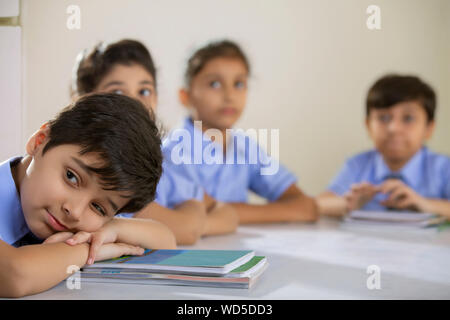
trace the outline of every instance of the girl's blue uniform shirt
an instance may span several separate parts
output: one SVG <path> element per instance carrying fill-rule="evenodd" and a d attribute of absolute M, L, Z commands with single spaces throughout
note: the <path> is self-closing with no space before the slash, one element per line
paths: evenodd
<path fill-rule="evenodd" d="M 396 176 L 416 192 L 424 197 L 450 200 L 450 157 L 431 152 L 426 146 L 419 150 L 399 172 L 392 172 L 385 163 L 380 153 L 375 150 L 365 152 L 348 159 L 341 170 L 332 181 L 327 189 L 341 196 L 350 190 L 352 184 L 366 182 L 376 185 L 379 185 L 392 176 Z M 387 208 L 379 203 L 387 198 L 385 195 L 379 193 L 368 203 L 361 209 L 366 210 L 387 210 Z"/>
<path fill-rule="evenodd" d="M 233 131 L 234 146 L 233 161 L 229 160 L 230 154 L 216 156 L 215 152 L 222 149 L 212 147 L 213 141 L 204 135 L 202 131 L 194 125 L 191 119 L 187 117 L 182 128 L 186 135 L 180 134 L 174 129 L 163 142 L 163 151 L 165 158 L 172 162 L 171 168 L 178 167 L 178 173 L 183 176 L 201 186 L 207 194 L 219 201 L 228 202 L 247 202 L 249 190 L 271 201 L 275 201 L 293 184 L 297 183 L 297 178 L 284 167 L 266 154 L 255 141 L 241 133 Z M 187 146 L 182 157 L 186 163 L 176 164 L 173 152 L 177 155 L 180 144 Z M 278 169 L 274 174 L 264 175 L 262 173 L 264 168 L 273 167 L 275 163 Z M 223 158 L 222 163 L 216 163 L 205 159 L 204 154 L 211 154 L 214 159 Z M 201 139 L 195 139 L 200 135 Z M 189 138 L 189 141 L 182 141 Z"/>
<path fill-rule="evenodd" d="M 187 179 L 180 170 L 180 168 L 171 163 L 169 159 L 164 159 L 163 164 L 163 173 L 157 186 L 155 202 L 165 207 L 172 208 L 177 205 L 186 201 L 191 200 L 203 201 L 204 189 L 191 180 Z"/>
<path fill-rule="evenodd" d="M 164 207 L 173 209 L 177 205 L 189 200 L 203 201 L 204 189 L 194 182 L 186 177 L 183 173 L 180 172 L 181 168 L 172 164 L 168 159 L 164 159 L 162 166 L 163 166 L 163 172 L 157 186 L 155 198 L 155 202 Z M 119 217 L 124 217 L 128 218 L 132 217 L 135 213 L 123 213 L 116 215 Z"/>

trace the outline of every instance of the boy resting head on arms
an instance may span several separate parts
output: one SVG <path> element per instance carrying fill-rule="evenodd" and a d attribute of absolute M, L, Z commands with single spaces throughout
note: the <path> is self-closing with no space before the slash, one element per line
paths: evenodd
<path fill-rule="evenodd" d="M 65 109 L 53 120 L 45 124 L 31 136 L 26 146 L 27 155 L 5 161 L 0 166 L 0 176 L 2 180 L 0 214 L 0 297 L 17 297 L 37 293 L 52 287 L 70 275 L 66 270 L 71 265 L 82 266 L 88 263 L 130 254 L 138 255 L 143 253 L 143 248 L 175 248 L 175 238 L 167 227 L 152 220 L 113 218 L 119 212 L 136 212 L 152 201 L 161 172 L 162 155 L 160 149 L 161 142 L 158 131 L 148 112 L 138 100 L 115 94 L 96 94 L 83 97 Z"/>

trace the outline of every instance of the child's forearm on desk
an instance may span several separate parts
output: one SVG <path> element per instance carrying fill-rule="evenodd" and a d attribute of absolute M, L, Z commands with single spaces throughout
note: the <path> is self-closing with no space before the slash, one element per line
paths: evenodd
<path fill-rule="evenodd" d="M 222 202 L 216 202 L 214 206 L 208 211 L 204 230 L 202 235 L 214 235 L 230 233 L 235 232 L 237 227 L 239 223 L 239 218 L 237 214 L 236 210 L 231 204 L 227 204 Z"/>
<path fill-rule="evenodd" d="M 199 239 L 203 232 L 206 218 L 206 211 L 203 203 L 195 200 L 188 200 L 171 209 L 158 205 L 160 204 L 153 203 L 134 215 L 135 218 L 148 219 L 153 219 L 161 222 L 168 226 L 174 234 L 178 245 L 190 245 L 195 243 Z"/>
<path fill-rule="evenodd" d="M 115 218 L 111 222 L 117 233 L 117 242 L 126 243 L 132 245 L 150 249 L 176 249 L 176 241 L 174 235 L 167 226 L 159 222 L 150 219 L 126 218 Z"/>
<path fill-rule="evenodd" d="M 20 297 L 37 293 L 44 291 L 54 286 L 71 275 L 75 271 L 68 268 L 74 266 L 80 268 L 85 265 L 88 255 L 90 245 L 86 243 L 74 246 L 70 246 L 64 243 L 52 243 L 54 244 L 31 245 L 18 248 L 9 248 L 11 254 L 6 258 L 2 260 L 0 270 L 1 274 L 0 279 L 1 284 L 0 289 L 0 297 Z M 3 242 L 0 246 L 6 246 Z"/>
<path fill-rule="evenodd" d="M 281 199 L 271 203 L 260 205 L 255 205 L 243 203 L 234 203 L 232 204 L 238 213 L 240 223 L 262 223 L 285 222 L 291 221 L 310 222 L 317 220 L 317 207 L 313 198 L 303 195 L 285 199 Z"/>
<path fill-rule="evenodd" d="M 323 193 L 316 197 L 317 207 L 318 205 L 319 214 L 323 215 L 336 216 L 342 216 L 346 214 L 348 210 L 347 206 L 347 202 L 345 198 L 328 191 Z"/>

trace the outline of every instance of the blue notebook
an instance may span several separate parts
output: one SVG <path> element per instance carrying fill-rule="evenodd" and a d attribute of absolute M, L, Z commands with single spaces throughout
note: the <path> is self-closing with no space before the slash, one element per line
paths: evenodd
<path fill-rule="evenodd" d="M 225 274 L 247 262 L 255 255 L 254 251 L 248 250 L 146 250 L 142 256 L 126 256 L 109 260 L 97 262 L 92 265 L 83 267 L 83 270 L 102 269 L 115 270 L 135 270 L 153 272 L 165 272 L 189 274 L 214 274 L 221 275 Z"/>

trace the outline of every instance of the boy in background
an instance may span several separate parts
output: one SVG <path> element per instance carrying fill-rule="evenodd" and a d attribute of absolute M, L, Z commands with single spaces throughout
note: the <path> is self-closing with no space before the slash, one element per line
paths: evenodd
<path fill-rule="evenodd" d="M 366 126 L 375 148 L 359 154 L 349 159 L 331 183 L 326 191 L 317 198 L 320 214 L 341 216 L 353 210 L 409 210 L 434 213 L 450 218 L 450 157 L 432 152 L 425 145 L 426 141 L 431 138 L 435 127 L 436 96 L 432 88 L 416 76 L 386 75 L 377 81 L 369 90 L 366 101 Z"/>

